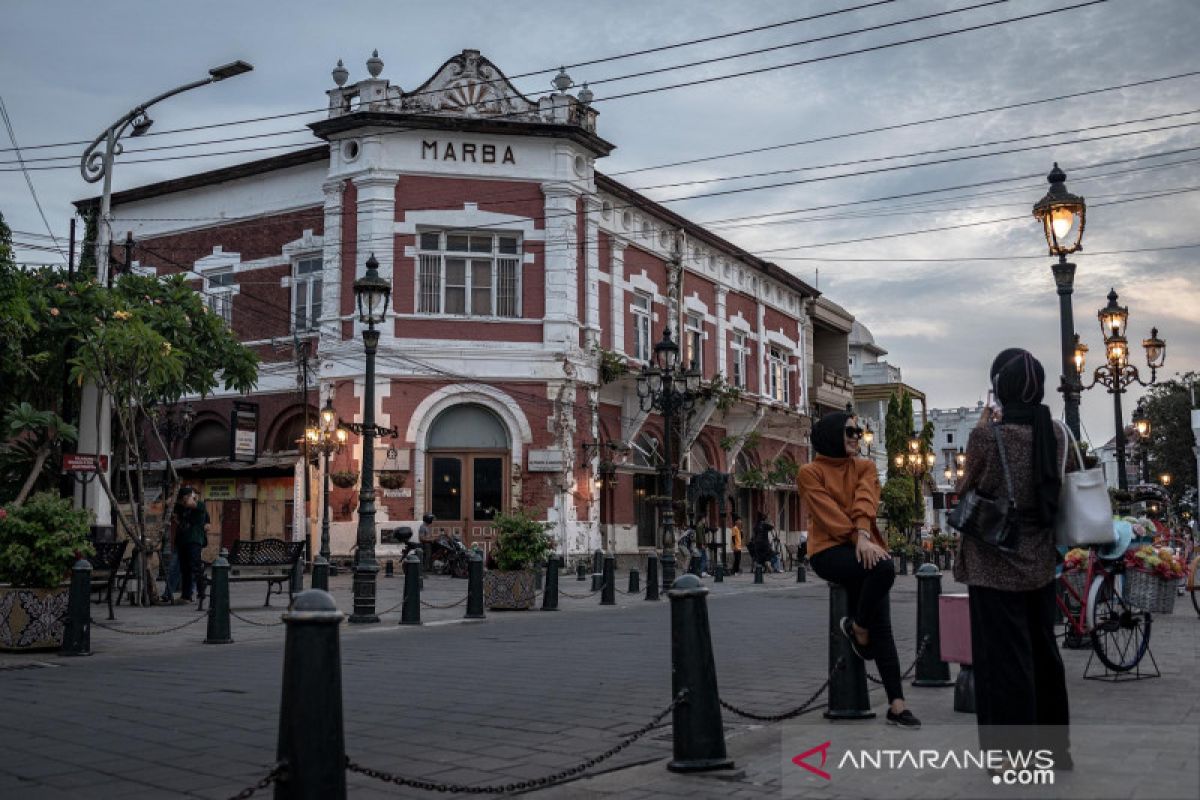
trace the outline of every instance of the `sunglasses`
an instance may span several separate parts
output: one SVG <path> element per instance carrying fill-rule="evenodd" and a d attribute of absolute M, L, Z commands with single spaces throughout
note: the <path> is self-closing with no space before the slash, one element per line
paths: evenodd
<path fill-rule="evenodd" d="M 849 438 L 861 438 L 865 431 L 859 427 L 845 427 L 845 436 Z"/>

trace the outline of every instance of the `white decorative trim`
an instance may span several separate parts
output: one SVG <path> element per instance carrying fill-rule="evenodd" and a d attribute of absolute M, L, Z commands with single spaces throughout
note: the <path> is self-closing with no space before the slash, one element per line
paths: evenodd
<path fill-rule="evenodd" d="M 766 330 L 765 334 L 766 340 L 772 344 L 782 347 L 786 349 L 793 354 L 798 351 L 798 345 L 796 341 L 789 338 L 781 331 Z"/>
<path fill-rule="evenodd" d="M 685 311 L 691 311 L 698 312 L 704 316 L 706 322 L 711 322 L 708 305 L 699 298 L 698 293 L 694 293 L 685 298 L 684 303 Z"/>
<path fill-rule="evenodd" d="M 642 291 L 650 294 L 657 299 L 660 295 L 658 285 L 648 277 L 648 272 L 644 270 L 637 274 L 630 275 L 626 283 L 630 289 Z"/>
<path fill-rule="evenodd" d="M 222 245 L 213 247 L 213 253 L 203 257 L 194 262 L 192 272 L 203 277 L 207 273 L 231 268 L 236 272 L 241 260 L 240 253 L 224 252 Z"/>
<path fill-rule="evenodd" d="M 477 203 L 466 202 L 462 210 L 406 210 L 404 221 L 396 222 L 394 230 L 396 234 L 417 235 L 419 227 L 444 229 L 448 228 L 457 229 L 488 228 L 501 229 L 508 228 L 521 231 L 523 239 L 527 241 L 545 241 L 545 230 L 536 228 L 534 220 L 528 217 L 479 210 Z"/>
<path fill-rule="evenodd" d="M 731 328 L 747 334 L 753 334 L 753 328 L 749 322 L 745 319 L 740 310 L 733 316 L 728 318 L 728 326 Z"/>

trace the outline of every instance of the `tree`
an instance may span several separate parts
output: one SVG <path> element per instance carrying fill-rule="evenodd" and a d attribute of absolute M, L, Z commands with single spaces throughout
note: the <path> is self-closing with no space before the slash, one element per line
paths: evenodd
<path fill-rule="evenodd" d="M 53 467 L 50 457 L 63 441 L 76 441 L 77 429 L 52 411 L 38 411 L 27 402 L 13 405 L 4 421 L 4 433 L 7 443 L 0 452 L 0 470 L 6 486 L 20 485 L 13 504 L 18 507 L 22 505 L 47 467 Z M 11 480 L 22 472 L 26 474 L 23 479 Z"/>
<path fill-rule="evenodd" d="M 1145 407 L 1150 420 L 1151 430 L 1148 446 L 1151 479 L 1156 483 L 1160 474 L 1169 473 L 1173 479 L 1167 489 L 1176 508 L 1187 493 L 1194 497 L 1197 475 L 1197 468 L 1194 447 L 1196 443 L 1191 427 L 1192 387 L 1200 381 L 1200 375 L 1191 372 L 1154 386 L 1147 393 Z"/>
<path fill-rule="evenodd" d="M 913 525 L 915 513 L 913 477 L 903 474 L 898 474 L 887 479 L 882 489 L 881 500 L 889 525 L 889 529 L 900 532 L 907 536 Z"/>

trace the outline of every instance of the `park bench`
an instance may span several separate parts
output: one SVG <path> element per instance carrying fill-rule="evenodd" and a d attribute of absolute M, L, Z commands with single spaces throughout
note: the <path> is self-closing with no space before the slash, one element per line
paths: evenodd
<path fill-rule="evenodd" d="M 113 597 L 115 585 L 129 541 L 125 540 L 118 542 L 102 542 L 94 543 L 95 553 L 89 560 L 92 566 L 90 589 L 97 594 L 96 603 L 106 602 L 108 609 L 108 620 L 115 620 Z"/>
<path fill-rule="evenodd" d="M 269 606 L 271 594 L 282 594 L 286 583 L 290 603 L 292 598 L 291 576 L 303 553 L 304 541 L 287 542 L 281 539 L 265 539 L 261 540 L 237 540 L 226 558 L 230 565 L 229 582 L 264 582 L 268 584 L 264 606 Z M 197 610 L 203 610 L 204 597 L 202 592 Z M 206 565 L 206 570 L 211 572 L 211 565 Z"/>

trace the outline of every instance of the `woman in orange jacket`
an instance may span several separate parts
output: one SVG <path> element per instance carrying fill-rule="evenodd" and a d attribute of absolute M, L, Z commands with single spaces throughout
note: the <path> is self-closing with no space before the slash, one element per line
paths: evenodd
<path fill-rule="evenodd" d="M 843 412 L 827 413 L 815 424 L 811 438 L 816 457 L 798 471 L 798 490 L 809 512 L 808 556 L 813 569 L 822 579 L 842 585 L 847 590 L 851 615 L 841 619 L 839 628 L 858 657 L 876 661 L 889 701 L 887 723 L 910 728 L 920 727 L 920 721 L 905 707 L 899 661 L 891 629 L 889 595 L 894 579 L 894 569 L 883 539 L 874 525 L 881 491 L 874 461 L 856 458 L 863 432 L 854 416 Z"/>

